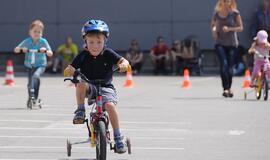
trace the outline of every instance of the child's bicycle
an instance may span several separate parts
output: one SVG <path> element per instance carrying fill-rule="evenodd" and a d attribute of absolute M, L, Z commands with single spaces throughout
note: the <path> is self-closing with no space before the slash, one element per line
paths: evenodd
<path fill-rule="evenodd" d="M 28 90 L 29 96 L 27 102 L 27 108 L 29 109 L 33 109 L 33 107 L 39 107 L 41 109 L 42 107 L 42 103 L 40 99 L 36 100 L 35 99 L 34 94 L 32 93 L 36 92 L 29 86 L 32 86 L 33 80 L 32 75 L 34 71 L 33 64 L 35 64 L 35 54 L 39 53 L 43 53 L 39 50 L 41 49 L 27 49 L 27 52 L 29 52 L 31 57 L 31 61 L 30 63 L 32 67 L 28 69 L 28 74 L 31 75 L 29 82 Z M 24 53 L 22 49 L 21 48 L 21 52 Z M 47 51 L 43 52 L 46 53 L 46 52 Z"/>
<path fill-rule="evenodd" d="M 101 85 L 104 84 L 104 80 L 99 79 L 95 80 L 88 80 L 85 75 L 83 75 L 80 71 L 76 70 L 74 74 L 72 79 L 70 78 L 65 78 L 64 81 L 70 80 L 72 83 L 76 84 L 82 81 L 84 81 L 91 84 L 96 84 L 97 86 L 97 95 L 94 102 L 92 101 L 94 100 L 90 98 L 92 97 L 88 97 L 88 105 L 93 107 L 92 108 L 89 117 L 89 119 L 85 119 L 84 123 L 86 123 L 88 131 L 89 139 L 89 140 L 81 142 L 74 143 L 72 144 L 68 139 L 67 142 L 67 155 L 71 157 L 71 153 L 72 145 L 90 142 L 91 146 L 96 148 L 96 160 L 106 160 L 107 150 L 107 144 L 111 145 L 110 146 L 110 150 L 114 150 L 115 154 L 116 152 L 115 143 L 111 140 L 110 135 L 109 128 L 108 130 L 109 123 L 109 119 L 106 111 L 103 110 L 102 105 L 102 97 L 100 92 L 101 88 Z M 131 154 L 131 146 L 130 139 L 126 138 L 125 142 L 127 146 L 128 152 L 128 154 Z M 114 72 L 118 70 L 119 69 L 115 69 Z M 80 77 L 80 80 L 77 78 Z"/>
<path fill-rule="evenodd" d="M 269 80 L 268 78 L 269 78 L 266 73 L 267 71 L 267 69 L 268 67 L 266 63 L 265 64 L 261 66 L 261 69 L 258 75 L 258 76 L 255 81 L 255 86 L 251 86 L 254 87 L 254 90 L 256 98 L 258 101 L 261 97 L 261 96 L 263 92 L 263 99 L 266 101 L 268 98 L 268 92 L 269 88 L 268 84 Z M 247 99 L 247 95 L 251 93 L 252 92 L 254 91 L 252 90 L 250 91 L 245 91 L 244 93 L 244 97 L 245 101 Z M 269 59 L 269 56 L 263 56 L 264 60 L 265 59 Z M 260 54 L 256 52 L 255 54 L 259 55 L 261 58 L 262 56 L 261 54 L 260 56 Z"/>

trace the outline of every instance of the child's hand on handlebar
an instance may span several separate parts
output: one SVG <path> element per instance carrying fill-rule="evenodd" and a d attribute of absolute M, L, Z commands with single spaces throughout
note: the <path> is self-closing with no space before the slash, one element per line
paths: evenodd
<path fill-rule="evenodd" d="M 20 53 L 21 52 L 21 48 L 20 47 L 16 47 L 14 50 L 15 53 Z"/>
<path fill-rule="evenodd" d="M 21 51 L 24 53 L 27 53 L 29 51 L 28 48 L 24 47 L 22 49 L 21 47 Z"/>
<path fill-rule="evenodd" d="M 70 65 L 68 65 L 66 69 L 64 71 L 64 77 L 68 77 L 73 76 L 74 72 L 75 72 L 75 68 Z"/>
<path fill-rule="evenodd" d="M 39 49 L 41 53 L 46 53 L 47 49 L 44 47 L 42 47 Z"/>
<path fill-rule="evenodd" d="M 119 72 L 124 72 L 128 70 L 129 66 L 129 62 L 125 59 L 124 59 L 118 64 L 119 70 Z"/>

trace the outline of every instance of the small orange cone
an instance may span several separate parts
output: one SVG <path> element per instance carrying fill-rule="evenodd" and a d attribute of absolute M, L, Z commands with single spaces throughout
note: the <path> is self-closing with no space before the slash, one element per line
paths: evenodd
<path fill-rule="evenodd" d="M 126 79 L 124 86 L 126 88 L 133 88 L 134 84 L 133 85 L 132 74 L 132 70 L 130 66 L 129 66 L 127 70 Z"/>
<path fill-rule="evenodd" d="M 245 72 L 245 79 L 243 83 L 243 86 L 241 87 L 246 88 L 250 88 L 251 79 L 250 75 L 250 71 L 247 69 Z"/>
<path fill-rule="evenodd" d="M 11 60 L 8 60 L 7 63 L 6 73 L 5 78 L 5 85 L 12 86 L 14 85 L 14 75 L 13 68 L 13 64 Z"/>
<path fill-rule="evenodd" d="M 186 69 L 184 71 L 184 81 L 182 83 L 182 88 L 187 89 L 191 87 L 191 84 L 189 80 L 189 71 L 190 70 Z"/>

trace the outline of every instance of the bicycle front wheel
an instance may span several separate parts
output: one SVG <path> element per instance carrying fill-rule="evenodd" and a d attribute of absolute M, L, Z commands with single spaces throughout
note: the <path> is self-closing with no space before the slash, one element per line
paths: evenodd
<path fill-rule="evenodd" d="M 259 100 L 261 96 L 262 86 L 262 82 L 260 76 L 256 81 L 255 93 L 257 100 Z"/>
<path fill-rule="evenodd" d="M 106 153 L 107 149 L 106 151 L 107 145 L 106 134 L 106 130 L 105 123 L 103 121 L 99 121 L 98 123 L 97 130 L 97 137 L 96 154 L 96 159 L 99 160 L 106 160 Z"/>

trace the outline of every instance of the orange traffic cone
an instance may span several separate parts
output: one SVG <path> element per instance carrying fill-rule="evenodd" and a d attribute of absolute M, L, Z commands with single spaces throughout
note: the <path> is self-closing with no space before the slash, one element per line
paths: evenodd
<path fill-rule="evenodd" d="M 186 69 L 184 71 L 184 81 L 182 83 L 182 88 L 187 89 L 191 87 L 191 84 L 189 80 L 189 71 L 190 70 Z"/>
<path fill-rule="evenodd" d="M 243 83 L 243 86 L 241 87 L 245 88 L 249 88 L 250 87 L 251 79 L 250 75 L 250 71 L 247 69 L 245 72 L 245 79 Z"/>
<path fill-rule="evenodd" d="M 125 88 L 132 88 L 134 86 L 132 78 L 132 70 L 130 66 L 127 71 L 125 84 L 124 85 Z"/>
<path fill-rule="evenodd" d="M 14 75 L 13 68 L 13 64 L 11 60 L 8 60 L 7 63 L 6 73 L 5 78 L 5 85 L 11 86 L 14 85 Z"/>

